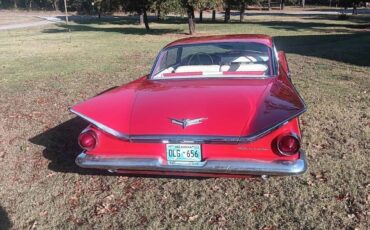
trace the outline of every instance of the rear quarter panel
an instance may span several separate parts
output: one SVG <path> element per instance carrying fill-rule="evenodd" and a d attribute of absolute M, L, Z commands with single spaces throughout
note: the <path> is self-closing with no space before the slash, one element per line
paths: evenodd
<path fill-rule="evenodd" d="M 281 135 L 289 133 L 294 133 L 301 137 L 298 121 L 298 118 L 295 118 L 263 137 L 255 141 L 247 143 L 231 144 L 202 144 L 202 160 L 229 160 L 252 159 L 272 161 L 275 160 L 294 160 L 298 158 L 298 153 L 291 156 L 283 156 L 279 155 L 275 147 L 277 138 Z M 94 130 L 97 134 L 98 138 L 98 145 L 93 151 L 87 152 L 89 154 L 110 157 L 121 157 L 144 158 L 158 158 L 165 162 L 166 162 L 166 143 L 142 143 L 120 140 L 109 134 L 103 132 L 95 127 L 91 126 L 89 128 Z"/>

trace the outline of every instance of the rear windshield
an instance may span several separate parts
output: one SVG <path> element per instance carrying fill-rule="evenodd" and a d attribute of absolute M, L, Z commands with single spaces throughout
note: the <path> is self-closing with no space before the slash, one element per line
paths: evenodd
<path fill-rule="evenodd" d="M 165 49 L 161 51 L 153 68 L 151 76 L 152 79 L 183 78 L 236 77 L 265 77 L 273 75 L 273 62 L 270 47 L 259 43 L 249 42 L 224 42 L 222 43 L 215 43 L 195 44 L 174 46 Z"/>

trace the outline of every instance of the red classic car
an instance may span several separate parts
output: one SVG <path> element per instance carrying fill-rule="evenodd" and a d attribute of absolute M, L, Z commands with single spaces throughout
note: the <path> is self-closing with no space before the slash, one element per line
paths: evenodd
<path fill-rule="evenodd" d="M 72 107 L 69 111 L 91 123 L 80 135 L 78 141 L 83 151 L 75 161 L 80 167 L 104 169 L 115 172 L 143 174 L 198 176 L 292 175 L 303 174 L 307 167 L 305 154 L 301 147 L 301 134 L 298 117 L 306 111 L 306 106 L 291 81 L 288 66 L 284 52 L 277 52 L 271 37 L 263 35 L 228 35 L 222 36 L 192 37 L 178 40 L 167 45 L 160 52 L 149 74 L 127 84 L 104 93 Z"/>

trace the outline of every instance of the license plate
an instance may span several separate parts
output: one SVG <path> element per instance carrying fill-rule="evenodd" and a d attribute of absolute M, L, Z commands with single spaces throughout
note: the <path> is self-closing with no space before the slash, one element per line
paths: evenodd
<path fill-rule="evenodd" d="M 201 146 L 197 144 L 167 144 L 166 147 L 167 156 L 167 160 L 169 164 L 192 165 L 197 165 L 196 162 L 200 162 L 202 159 Z"/>

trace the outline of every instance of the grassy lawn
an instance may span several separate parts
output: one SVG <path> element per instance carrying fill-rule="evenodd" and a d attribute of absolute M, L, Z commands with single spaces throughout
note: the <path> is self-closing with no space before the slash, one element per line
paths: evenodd
<path fill-rule="evenodd" d="M 148 34 L 129 17 L 124 17 L 96 20 L 72 21 L 69 30 L 63 25 L 51 25 L 47 27 L 0 31 L 0 169 L 0 229 L 11 227 L 15 229 L 58 229 L 82 227 L 86 229 L 133 228 L 146 228 L 279 229 L 368 229 L 370 221 L 370 95 L 370 34 L 369 27 L 370 17 L 359 16 L 347 21 L 339 21 L 327 16 L 246 16 L 247 23 L 205 23 L 197 25 L 199 35 L 239 33 L 260 33 L 274 36 L 278 48 L 286 51 L 294 82 L 310 108 L 302 117 L 303 147 L 308 154 L 309 170 L 303 176 L 271 178 L 266 181 L 259 179 L 234 179 L 220 178 L 198 179 L 139 177 L 115 175 L 77 168 L 74 159 L 79 150 L 76 144 L 76 137 L 85 123 L 67 112 L 68 107 L 111 87 L 123 84 L 148 72 L 157 53 L 165 44 L 185 36 L 187 26 L 183 21 L 174 19 L 158 23 L 151 23 L 152 31 Z"/>

